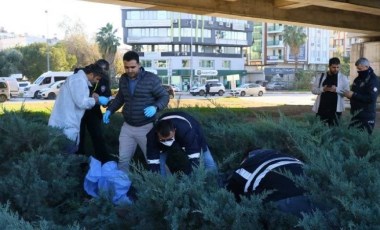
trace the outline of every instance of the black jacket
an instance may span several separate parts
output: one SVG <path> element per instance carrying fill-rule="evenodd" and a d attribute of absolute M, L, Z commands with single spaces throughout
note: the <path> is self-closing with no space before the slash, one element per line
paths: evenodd
<path fill-rule="evenodd" d="M 97 93 L 100 96 L 109 97 L 111 96 L 111 92 L 109 80 L 103 77 L 104 78 L 101 78 L 97 84 L 92 87 L 89 87 L 90 91 L 90 97 L 93 93 Z M 101 109 L 99 104 L 95 104 L 95 106 L 88 110 L 86 110 L 86 113 L 90 112 L 96 114 L 100 119 L 102 118 L 102 114 Z"/>
<path fill-rule="evenodd" d="M 128 76 L 125 74 L 122 75 L 119 82 L 119 90 L 115 98 L 112 103 L 108 106 L 108 110 L 112 113 L 116 112 L 119 109 L 123 106 L 122 112 L 124 117 L 125 122 L 132 126 L 142 126 L 151 122 L 155 121 L 155 116 L 149 118 L 145 117 L 144 113 L 144 109 L 149 106 L 156 106 L 158 110 L 164 109 L 167 105 L 169 101 L 169 96 L 166 90 L 162 87 L 161 82 L 157 75 L 150 72 L 146 71 L 141 66 L 137 84 L 133 95 L 131 95 L 129 88 L 129 83 Z"/>
<path fill-rule="evenodd" d="M 365 75 L 360 75 L 356 77 L 352 85 L 351 91 L 354 92 L 350 100 L 351 108 L 351 114 L 353 115 L 358 112 L 360 112 L 354 118 L 360 119 L 371 120 L 375 120 L 376 114 L 376 103 L 378 95 L 378 90 L 379 84 L 377 76 L 374 73 L 372 68 L 370 67 Z"/>
<path fill-rule="evenodd" d="M 241 163 L 240 167 L 236 170 L 228 180 L 226 188 L 235 194 L 235 198 L 239 201 L 241 195 L 249 196 L 253 194 L 259 194 L 265 191 L 272 192 L 266 197 L 265 201 L 276 201 L 287 198 L 299 196 L 304 194 L 304 190 L 296 186 L 294 182 L 283 174 L 283 172 L 287 171 L 294 175 L 303 175 L 303 163 L 295 158 L 271 149 L 259 149 L 249 153 L 249 157 Z"/>
<path fill-rule="evenodd" d="M 189 160 L 189 167 L 185 170 L 185 173 L 190 172 L 193 165 L 199 165 L 199 160 L 201 152 L 207 150 L 207 144 L 201 127 L 197 120 L 188 114 L 183 112 L 169 112 L 162 115 L 158 120 L 167 119 L 171 120 L 175 129 L 175 140 L 174 144 L 180 147 L 187 156 Z M 150 170 L 158 172 L 159 170 L 159 165 L 160 153 L 164 152 L 170 148 L 160 143 L 157 136 L 155 129 L 152 129 L 147 135 L 147 159 Z"/>

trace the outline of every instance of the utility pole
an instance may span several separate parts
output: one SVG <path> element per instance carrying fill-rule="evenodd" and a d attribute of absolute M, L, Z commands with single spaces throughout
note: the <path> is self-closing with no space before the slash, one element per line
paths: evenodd
<path fill-rule="evenodd" d="M 45 10 L 46 16 L 46 32 L 47 30 L 46 37 L 46 44 L 47 48 L 46 53 L 47 71 L 50 71 L 50 56 L 49 51 L 50 53 L 49 42 L 48 38 L 49 36 L 49 19 L 48 10 Z"/>

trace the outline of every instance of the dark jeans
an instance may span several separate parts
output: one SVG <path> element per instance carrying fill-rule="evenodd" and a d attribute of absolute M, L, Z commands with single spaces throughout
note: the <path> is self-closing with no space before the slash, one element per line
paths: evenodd
<path fill-rule="evenodd" d="M 310 213 L 318 208 L 319 209 L 325 209 L 325 207 L 319 207 L 311 202 L 309 198 L 306 196 L 296 196 L 294 197 L 286 198 L 275 202 L 279 210 L 288 213 L 295 215 L 299 217 L 302 217 L 302 212 L 305 213 Z"/>
<path fill-rule="evenodd" d="M 356 128 L 365 130 L 370 134 L 372 134 L 375 124 L 375 120 L 371 120 L 360 118 L 352 118 L 351 122 L 349 126 L 349 128 Z"/>
<path fill-rule="evenodd" d="M 85 147 L 85 143 L 86 129 L 87 128 L 91 138 L 93 146 L 94 153 L 90 154 L 95 158 L 103 163 L 110 161 L 114 159 L 108 154 L 102 129 L 102 121 L 101 117 L 97 113 L 92 110 L 87 110 L 81 120 L 80 133 L 80 140 L 78 148 L 77 154 L 81 154 L 86 155 Z"/>
<path fill-rule="evenodd" d="M 339 124 L 339 120 L 341 116 L 342 113 L 340 112 L 335 112 L 337 113 L 327 114 L 317 113 L 317 115 L 320 119 L 322 121 L 329 125 L 329 127 L 336 126 L 340 125 Z"/>

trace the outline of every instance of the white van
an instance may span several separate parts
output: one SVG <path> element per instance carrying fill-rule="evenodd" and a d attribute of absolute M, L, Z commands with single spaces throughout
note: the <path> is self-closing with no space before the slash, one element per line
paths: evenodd
<path fill-rule="evenodd" d="M 10 99 L 10 91 L 6 82 L 6 81 L 0 79 L 0 102 L 5 102 L 5 101 Z"/>
<path fill-rule="evenodd" d="M 5 81 L 7 84 L 10 92 L 10 96 L 13 97 L 18 97 L 19 93 L 19 86 L 16 78 L 10 77 L 1 77 L 0 80 Z"/>
<path fill-rule="evenodd" d="M 44 73 L 34 81 L 34 83 L 24 89 L 24 97 L 33 98 L 37 98 L 39 92 L 43 89 L 50 85 L 52 83 L 63 80 L 66 80 L 68 76 L 72 75 L 74 73 L 72 72 L 55 72 L 49 71 Z"/>

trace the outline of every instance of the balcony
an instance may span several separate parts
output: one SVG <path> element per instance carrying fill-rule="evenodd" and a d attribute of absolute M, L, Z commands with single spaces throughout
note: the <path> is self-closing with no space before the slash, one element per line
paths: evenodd
<path fill-rule="evenodd" d="M 283 26 L 268 26 L 267 28 L 267 32 L 270 33 L 279 33 L 283 32 L 284 28 Z"/>
<path fill-rule="evenodd" d="M 269 55 L 266 60 L 269 62 L 283 62 L 284 60 L 283 61 L 283 56 L 281 55 Z"/>
<path fill-rule="evenodd" d="M 283 46 L 283 41 L 281 40 L 282 41 L 276 40 L 278 41 L 267 41 L 267 46 Z"/>

